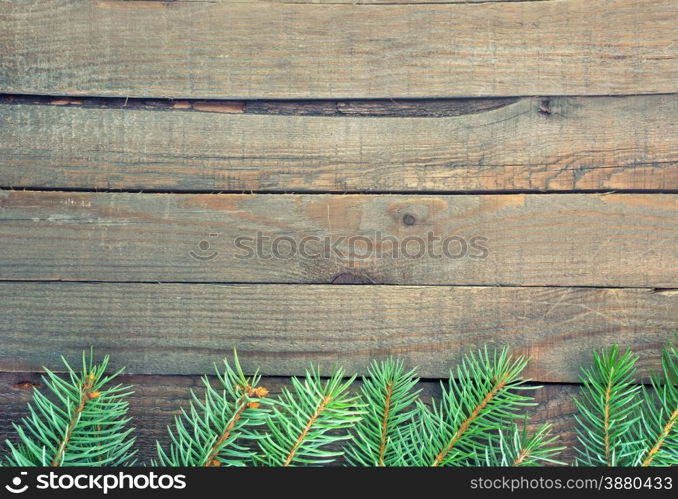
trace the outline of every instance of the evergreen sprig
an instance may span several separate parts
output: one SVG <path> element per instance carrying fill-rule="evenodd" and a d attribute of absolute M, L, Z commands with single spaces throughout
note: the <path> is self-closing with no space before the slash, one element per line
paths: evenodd
<path fill-rule="evenodd" d="M 272 412 L 266 417 L 266 428 L 259 441 L 261 452 L 260 463 L 269 466 L 317 466 L 331 463 L 344 453 L 330 447 L 351 438 L 347 430 L 360 420 L 361 414 L 358 398 L 350 393 L 349 389 L 356 376 L 343 380 L 343 372 L 340 368 L 333 372 L 330 378 L 323 382 L 318 369 L 310 368 L 303 380 L 295 377 L 291 378 L 292 390 L 285 388 L 272 406 Z"/>
<path fill-rule="evenodd" d="M 662 358 L 662 373 L 653 375 L 649 387 L 635 384 L 637 357 L 629 349 L 621 353 L 617 346 L 594 353 L 594 364 L 592 369 L 584 369 L 580 394 L 576 401 L 578 413 L 575 417 L 578 423 L 577 433 L 580 445 L 576 464 L 583 466 L 665 466 L 678 464 L 678 353 L 672 343 L 664 348 Z"/>
<path fill-rule="evenodd" d="M 260 378 L 257 374 L 249 378 L 245 376 L 238 361 L 237 355 L 234 355 L 234 368 L 225 359 L 223 373 L 215 366 L 219 387 L 218 391 L 206 376 L 202 378 L 204 389 L 204 398 L 198 397 L 195 392 L 191 392 L 192 400 L 187 410 L 182 408 L 181 415 L 176 417 L 174 427 L 167 427 L 170 443 L 168 451 L 164 450 L 159 442 L 156 443 L 157 458 L 152 464 L 162 466 L 236 466 L 253 465 L 256 456 L 252 442 L 258 438 L 256 430 L 263 422 L 266 412 L 261 405 L 262 399 L 268 395 L 268 389 L 258 385 Z"/>
<path fill-rule="evenodd" d="M 643 402 L 638 433 L 641 444 L 641 449 L 634 465 L 647 466 L 669 466 L 678 464 L 678 351 L 674 344 L 670 344 L 663 350 L 661 375 L 653 375 L 651 382 L 652 390 L 643 387 Z"/>
<path fill-rule="evenodd" d="M 401 360 L 388 359 L 382 362 L 373 362 L 368 370 L 368 376 L 362 378 L 361 394 L 365 412 L 353 430 L 354 438 L 347 443 L 347 461 L 353 466 L 402 466 L 406 464 L 403 460 L 404 453 L 403 449 L 409 444 L 403 431 L 413 423 L 415 412 L 415 406 L 420 390 L 414 390 L 418 382 L 414 370 L 406 371 Z"/>
<path fill-rule="evenodd" d="M 639 419 L 637 407 L 641 402 L 638 396 L 640 386 L 634 384 L 637 357 L 628 349 L 622 352 L 616 345 L 600 352 L 593 352 L 593 367 L 589 369 L 582 369 L 582 386 L 579 397 L 575 401 L 578 413 L 575 417 L 578 424 L 577 433 L 581 446 L 577 448 L 577 464 L 587 466 L 622 466 L 633 458 L 634 450 L 638 443 L 635 439 L 634 428 Z"/>
<path fill-rule="evenodd" d="M 525 406 L 534 405 L 532 397 L 523 395 L 523 391 L 536 389 L 520 376 L 527 364 L 526 357 L 512 358 L 507 348 L 489 353 L 486 348 L 475 353 L 470 353 L 463 358 L 455 373 L 451 374 L 447 384 L 441 384 L 442 396 L 439 402 L 433 401 L 430 408 L 418 400 L 418 418 L 420 422 L 417 429 L 410 433 L 413 443 L 409 452 L 410 464 L 421 466 L 448 466 L 461 465 L 469 459 L 476 459 L 485 453 L 489 436 L 503 428 L 520 414 Z"/>
<path fill-rule="evenodd" d="M 135 440 L 131 435 L 133 428 L 129 427 L 128 403 L 125 399 L 131 392 L 131 387 L 120 384 L 111 385 L 112 381 L 120 374 L 121 370 L 109 376 L 105 374 L 109 361 L 108 355 L 100 364 L 95 364 L 91 352 L 89 358 L 83 353 L 82 370 L 76 371 L 63 359 L 68 376 L 62 377 L 46 369 L 43 378 L 46 394 L 39 390 L 34 390 L 33 401 L 29 406 L 29 415 L 19 424 L 14 424 L 19 440 L 18 444 L 7 441 L 9 452 L 6 465 L 15 466 L 120 466 L 133 464 L 135 451 L 131 449 Z"/>
<path fill-rule="evenodd" d="M 442 396 L 428 405 L 421 400 L 416 370 L 406 370 L 403 363 L 392 359 L 372 363 L 357 395 L 350 390 L 356 376 L 345 379 L 342 369 L 337 369 L 326 380 L 315 367 L 307 371 L 305 378 L 291 378 L 291 389 L 283 388 L 279 396 L 271 400 L 267 389 L 259 385 L 260 375 L 245 376 L 235 354 L 232 366 L 226 360 L 215 381 L 203 376 L 204 395 L 191 394 L 191 401 L 168 429 L 169 441 L 166 448 L 157 443 L 157 456 L 150 464 L 166 466 L 316 466 L 334 463 L 343 455 L 351 466 L 534 466 L 558 463 L 559 447 L 548 423 L 529 433 L 524 408 L 535 404 L 529 391 L 538 388 L 522 377 L 528 359 L 511 356 L 508 349 L 490 352 L 487 348 L 467 354 L 442 388 Z M 582 387 L 575 401 L 578 442 L 576 464 L 583 466 L 670 466 L 678 464 L 678 349 L 671 343 L 663 350 L 661 372 L 653 375 L 648 386 L 636 384 L 636 356 L 630 351 L 613 347 L 594 353 L 592 368 L 582 370 Z M 112 383 L 122 370 L 107 377 L 108 357 L 96 365 L 91 354 L 82 358 L 82 368 L 76 372 L 64 359 L 67 374 L 63 377 L 45 369 L 44 390 L 35 390 L 28 416 L 15 426 L 18 442 L 7 442 L 9 453 L 0 464 L 14 466 L 121 466 L 135 464 L 127 398 L 131 393 L 130 387 Z"/>
<path fill-rule="evenodd" d="M 528 433 L 526 424 L 520 426 L 514 423 L 507 431 L 500 430 L 495 434 L 490 434 L 484 451 L 478 453 L 471 459 L 466 462 L 464 466 L 492 466 L 513 467 L 542 466 L 548 464 L 565 465 L 555 458 L 566 448 L 561 446 L 555 446 L 558 437 L 553 435 L 550 423 L 544 423 L 531 434 Z"/>

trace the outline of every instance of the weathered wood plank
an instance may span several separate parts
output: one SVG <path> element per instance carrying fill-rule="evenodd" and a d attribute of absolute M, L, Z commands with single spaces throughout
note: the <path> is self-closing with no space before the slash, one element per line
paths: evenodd
<path fill-rule="evenodd" d="M 106 189 L 318 191 L 534 191 L 678 189 L 678 94 L 620 98 L 564 98 L 493 101 L 488 107 L 464 106 L 459 117 L 385 118 L 250 115 L 185 111 L 181 102 L 175 110 L 108 109 L 14 104 L 0 105 L 0 182 L 1 186 Z M 346 104 L 357 106 L 356 113 L 366 112 L 365 105 Z M 374 112 L 383 112 L 385 105 L 376 103 Z"/>
<path fill-rule="evenodd" d="M 174 417 L 179 414 L 178 408 L 187 406 L 191 389 L 201 394 L 202 383 L 197 377 L 177 376 L 141 376 L 121 376 L 122 382 L 134 385 L 136 391 L 130 398 L 130 412 L 134 419 L 132 424 L 136 427 L 137 445 L 140 460 L 147 461 L 155 456 L 155 441 L 167 442 L 166 426 L 173 423 Z M 572 447 L 575 442 L 572 396 L 576 393 L 577 386 L 572 385 L 547 385 L 534 392 L 538 406 L 530 409 L 530 426 L 534 428 L 545 422 L 553 423 L 554 434 L 559 435 L 559 444 L 568 447 L 560 459 L 570 463 L 573 457 Z M 27 404 L 32 398 L 31 392 L 34 385 L 41 386 L 40 376 L 34 373 L 0 373 L 0 398 L 4 401 L 0 413 L 0 449 L 5 450 L 5 439 L 16 441 L 16 434 L 10 424 L 27 415 Z M 439 383 L 427 381 L 420 384 L 422 391 L 422 398 L 426 401 L 439 396 Z M 261 383 L 271 389 L 271 395 L 276 394 L 282 386 L 289 384 L 286 378 L 264 378 Z"/>
<path fill-rule="evenodd" d="M 208 194 L 203 195 L 0 191 L 0 279 L 130 281 L 302 283 L 330 283 L 347 273 L 367 282 L 383 284 L 447 284 L 678 287 L 678 194 L 593 194 L 418 196 L 374 195 L 276 195 Z"/>
<path fill-rule="evenodd" d="M 596 95 L 676 92 L 678 77 L 678 33 L 675 29 L 675 0 L 614 0 L 603 2 L 580 0 L 433 5 L 324 5 L 279 3 L 179 2 L 100 0 L 1 0 L 0 5 L 0 88 L 6 93 L 148 97 L 178 97 L 242 99 L 267 98 L 354 98 L 507 96 L 524 95 Z"/>
<path fill-rule="evenodd" d="M 230 3 L 236 2 L 251 3 L 261 2 L 280 3 L 307 4 L 341 4 L 364 5 L 395 4 L 442 4 L 465 3 L 506 2 L 541 1 L 553 1 L 551 0 L 182 0 L 185 1 L 206 1 Z M 159 0 L 150 0 L 153 1 L 161 1 Z"/>
<path fill-rule="evenodd" d="M 0 283 L 0 334 L 3 346 L 0 356 L 0 371 L 34 371 L 43 365 L 58 366 L 60 354 L 72 356 L 93 345 L 97 351 L 111 353 L 114 367 L 126 366 L 131 373 L 164 374 L 198 374 L 210 371 L 212 364 L 236 349 L 246 369 L 260 368 L 263 375 L 294 375 L 302 373 L 312 361 L 328 368 L 339 363 L 349 371 L 363 372 L 371 359 L 398 356 L 410 366 L 419 366 L 421 377 L 445 377 L 464 352 L 486 345 L 506 345 L 533 358 L 526 374 L 534 380 L 548 382 L 577 382 L 580 366 L 590 361 L 591 350 L 615 343 L 635 349 L 641 357 L 642 374 L 659 367 L 661 347 L 678 327 L 675 311 L 678 303 L 678 293 L 635 289 L 500 287 L 274 285 Z"/>

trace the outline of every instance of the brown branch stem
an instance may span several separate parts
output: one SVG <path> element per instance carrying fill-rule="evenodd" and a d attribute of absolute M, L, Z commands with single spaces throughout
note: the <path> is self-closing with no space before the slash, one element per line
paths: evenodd
<path fill-rule="evenodd" d="M 95 379 L 94 374 L 90 373 L 87 377 L 85 383 L 82 384 L 79 403 L 73 412 L 63 438 L 59 445 L 56 453 L 50 464 L 51 467 L 56 467 L 60 466 L 63 460 L 67 446 L 70 442 L 75 427 L 79 420 L 81 415 L 85 408 L 88 401 L 93 398 L 97 398 L 98 394 L 97 392 L 95 397 L 94 393 L 90 393 L 93 387 Z"/>
<path fill-rule="evenodd" d="M 393 391 L 393 382 L 388 382 L 386 386 L 385 408 L 382 420 L 381 431 L 381 437 L 379 455 L 378 462 L 378 466 L 385 466 L 384 459 L 387 440 L 388 424 L 390 412 L 391 399 Z"/>
<path fill-rule="evenodd" d="M 610 404 L 612 384 L 612 373 L 610 373 L 610 379 L 609 379 L 605 394 L 604 409 L 604 443 L 605 457 L 607 464 L 607 466 L 611 466 L 610 451 L 609 427 L 610 413 Z"/>

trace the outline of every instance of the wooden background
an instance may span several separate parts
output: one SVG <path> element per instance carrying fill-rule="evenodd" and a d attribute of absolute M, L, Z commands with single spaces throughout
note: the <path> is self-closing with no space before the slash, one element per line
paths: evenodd
<path fill-rule="evenodd" d="M 508 346 L 533 357 L 527 375 L 546 386 L 539 392 L 533 422 L 552 421 L 566 446 L 574 443 L 571 396 L 576 393 L 579 367 L 589 362 L 592 349 L 615 343 L 634 348 L 641 357 L 642 376 L 658 367 L 660 347 L 678 327 L 678 32 L 675 0 L 396 1 L 122 0 L 0 0 L 0 396 L 0 437 L 12 435 L 10 422 L 22 416 L 42 365 L 58 369 L 60 353 L 72 358 L 91 345 L 128 370 L 127 380 L 137 386 L 132 402 L 144 458 L 202 374 L 236 346 L 247 369 L 260 366 L 273 390 L 314 362 L 328 368 L 338 362 L 361 374 L 370 360 L 395 355 L 420 368 L 426 395 L 435 396 L 437 383 L 463 353 L 486 344 Z M 240 258 L 233 243 L 240 236 L 336 238 L 380 234 L 400 240 L 429 234 L 486 238 L 487 258 L 390 257 Z"/>

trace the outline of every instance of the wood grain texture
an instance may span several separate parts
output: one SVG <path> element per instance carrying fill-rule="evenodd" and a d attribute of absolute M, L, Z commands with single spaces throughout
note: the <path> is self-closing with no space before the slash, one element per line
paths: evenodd
<path fill-rule="evenodd" d="M 678 94 L 619 98 L 567 98 L 453 102 L 457 108 L 428 105 L 431 112 L 460 112 L 460 116 L 405 118 L 369 117 L 275 116 L 186 111 L 197 109 L 189 103 L 176 109 L 116 109 L 14 104 L 0 105 L 0 182 L 1 186 L 101 189 L 219 191 L 442 191 L 545 191 L 678 189 Z M 347 102 L 348 113 L 383 112 L 389 108 L 378 101 L 371 106 Z M 270 104 L 260 103 L 250 113 L 271 110 Z M 309 107 L 290 104 L 290 112 Z"/>
<path fill-rule="evenodd" d="M 345 273 L 359 275 L 368 282 L 383 284 L 464 284 L 503 285 L 624 286 L 678 288 L 678 194 L 592 194 L 421 196 L 381 195 L 279 195 L 205 194 L 201 195 L 0 191 L 0 279 L 126 281 L 304 283 L 330 283 Z"/>
<path fill-rule="evenodd" d="M 470 3 L 503 2 L 545 1 L 554 1 L 552 0 L 180 0 L 183 1 L 207 1 L 214 2 L 235 3 L 239 2 L 244 3 L 252 3 L 263 2 L 293 4 L 340 4 L 363 5 L 396 4 L 425 4 L 466 4 Z M 162 1 L 160 0 L 150 0 L 153 1 Z"/>
<path fill-rule="evenodd" d="M 520 95 L 606 95 L 675 92 L 678 79 L 678 32 L 675 28 L 676 5 L 674 0 L 613 0 L 604 2 L 581 0 L 424 5 L 375 5 L 143 1 L 97 0 L 1 0 L 0 5 L 0 87 L 5 93 L 147 97 L 250 99 L 263 98 L 354 98 L 511 96 Z"/>
<path fill-rule="evenodd" d="M 126 366 L 131 373 L 162 374 L 202 374 L 236 347 L 246 370 L 260 369 L 264 375 L 301 375 L 311 362 L 328 368 L 340 364 L 350 371 L 363 373 L 371 360 L 397 356 L 411 366 L 418 366 L 421 377 L 445 377 L 463 354 L 478 347 L 506 345 L 533 358 L 526 376 L 541 382 L 577 382 L 580 367 L 590 361 L 592 350 L 616 343 L 634 349 L 641 357 L 641 374 L 659 368 L 661 347 L 677 329 L 678 292 L 654 292 L 642 289 L 362 286 L 153 284 L 83 283 L 0 283 L 0 334 L 3 346 L 0 356 L 0 371 L 34 371 L 43 365 L 58 366 L 60 355 L 72 356 L 89 347 L 111 354 L 114 367 Z"/>
<path fill-rule="evenodd" d="M 179 407 L 186 407 L 190 394 L 190 389 L 202 394 L 202 384 L 198 377 L 139 375 L 135 376 L 121 376 L 121 382 L 134 385 L 135 391 L 130 398 L 130 410 L 136 430 L 137 442 L 140 460 L 147 461 L 155 456 L 155 441 L 167 442 L 167 425 L 172 424 L 175 416 L 179 414 Z M 530 410 L 530 428 L 535 428 L 546 421 L 552 423 L 554 434 L 559 435 L 559 444 L 568 448 L 561 456 L 562 461 L 571 462 L 574 456 L 572 450 L 575 440 L 572 396 L 578 391 L 575 385 L 547 385 L 533 392 L 538 405 Z M 16 434 L 10 424 L 27 415 L 26 404 L 31 401 L 33 385 L 41 389 L 42 383 L 39 375 L 34 373 L 0 373 L 0 397 L 4 401 L 0 413 L 0 449 L 6 450 L 5 439 L 16 442 Z M 439 397 L 439 386 L 437 382 L 427 381 L 420 383 L 423 401 L 429 401 L 431 397 Z M 261 385 L 270 388 L 272 396 L 278 393 L 282 385 L 290 385 L 286 378 L 264 378 Z"/>

